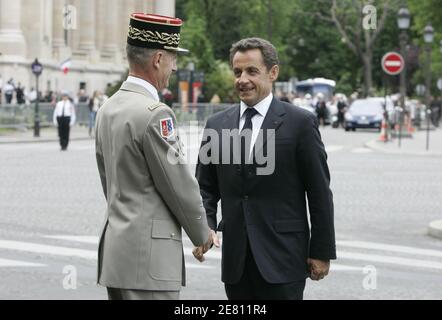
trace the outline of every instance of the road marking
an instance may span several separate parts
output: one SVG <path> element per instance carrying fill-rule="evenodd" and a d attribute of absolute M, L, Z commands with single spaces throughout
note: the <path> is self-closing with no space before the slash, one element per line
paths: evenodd
<path fill-rule="evenodd" d="M 53 239 L 56 239 L 76 242 L 92 244 L 98 244 L 98 237 L 96 236 L 79 236 L 59 235 L 46 235 L 42 237 Z M 187 236 L 183 236 L 183 242 L 186 242 L 186 245 L 189 244 L 191 248 L 184 246 L 184 254 L 193 257 L 192 250 L 193 250 L 193 246 Z M 219 259 L 221 259 L 221 254 L 220 250 L 212 249 L 205 254 L 205 257 Z"/>
<path fill-rule="evenodd" d="M 442 269 L 442 263 L 432 261 L 388 256 L 338 251 L 339 258 L 354 260 L 369 261 L 424 268 Z M 338 246 L 377 250 L 402 253 L 410 254 L 423 255 L 435 257 L 442 257 L 442 252 L 435 250 L 424 249 L 411 247 L 371 242 L 357 241 L 337 241 Z M 98 244 L 98 237 L 92 236 L 75 236 L 52 235 L 44 237 L 48 238 L 65 240 L 93 244 Z M 78 255 L 82 257 L 86 257 L 93 253 L 93 258 L 96 259 L 96 252 L 94 251 L 66 248 L 70 251 L 65 251 L 64 247 L 56 247 L 55 252 L 63 251 L 71 253 L 66 255 Z M 184 247 L 184 255 L 194 258 L 192 252 L 193 247 L 187 236 L 183 236 L 183 242 L 187 243 Z M 215 248 L 208 251 L 205 255 L 206 258 L 221 260 L 221 250 Z M 349 266 L 341 266 L 338 264 L 336 268 L 340 271 L 360 270 L 360 268 L 356 268 L 349 269 Z M 3 245 L 0 240 L 0 247 Z M 49 253 L 55 251 L 51 249 Z"/>
<path fill-rule="evenodd" d="M 363 268 L 361 267 L 352 266 L 339 264 L 336 264 L 332 262 L 330 265 L 330 271 L 362 271 Z"/>
<path fill-rule="evenodd" d="M 352 252 L 348 252 L 338 251 L 337 255 L 339 259 L 345 259 L 365 261 L 376 262 L 406 266 L 423 268 L 434 269 L 438 269 L 442 270 L 442 263 L 438 262 L 425 260 L 411 259 L 396 257 L 386 256 L 371 254 L 367 254 Z"/>
<path fill-rule="evenodd" d="M 52 255 L 61 256 L 77 257 L 82 258 L 93 260 L 97 260 L 97 250 L 88 250 L 65 247 L 39 244 L 26 242 L 12 241 L 4 240 L 0 240 L 0 248 L 10 250 L 20 251 Z M 212 266 L 202 265 L 190 263 L 186 263 L 186 266 L 190 268 L 215 268 Z M 186 254 L 193 256 L 190 249 L 185 248 Z M 208 257 L 211 255 L 205 255 Z"/>
<path fill-rule="evenodd" d="M 351 150 L 352 153 L 371 153 L 374 151 L 368 148 L 360 147 L 362 148 L 356 148 Z"/>
<path fill-rule="evenodd" d="M 357 248 L 361 248 L 378 250 L 385 251 L 404 253 L 410 254 L 431 256 L 436 257 L 442 257 L 442 251 L 418 248 L 406 246 L 392 245 L 380 243 L 373 242 L 355 241 L 337 241 L 337 245 L 341 246 Z"/>
<path fill-rule="evenodd" d="M 4 240 L 0 240 L 0 248 L 12 250 L 29 252 L 45 254 L 63 256 L 72 256 L 89 259 L 97 259 L 97 250 L 87 250 L 65 247 L 38 244 L 34 243 L 26 242 L 12 241 Z"/>
<path fill-rule="evenodd" d="M 0 267 L 45 267 L 48 265 L 43 264 L 27 262 L 15 260 L 3 259 L 0 258 Z"/>
<path fill-rule="evenodd" d="M 325 146 L 325 149 L 327 153 L 335 152 L 341 150 L 345 148 L 343 146 L 335 145 L 331 145 L 329 146 Z"/>
<path fill-rule="evenodd" d="M 98 236 L 79 236 L 59 235 L 45 235 L 42 237 L 46 238 L 59 240 L 63 240 L 75 242 L 85 243 L 98 245 L 99 240 Z"/>

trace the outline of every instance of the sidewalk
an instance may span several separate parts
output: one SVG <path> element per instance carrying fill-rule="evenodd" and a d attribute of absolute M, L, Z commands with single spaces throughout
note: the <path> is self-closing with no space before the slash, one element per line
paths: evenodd
<path fill-rule="evenodd" d="M 426 147 L 427 131 L 416 131 L 412 134 L 412 138 L 403 138 L 401 141 L 401 147 L 398 146 L 398 139 L 396 138 L 387 142 L 387 143 L 376 140 L 369 141 L 365 145 L 369 148 L 376 151 L 388 154 L 404 155 L 431 156 L 442 157 L 442 128 L 437 128 L 434 130 L 430 130 L 429 143 L 429 149 L 427 152 Z M 440 239 L 442 239 L 442 220 L 429 222 L 428 230 L 428 234 L 433 237 Z"/>
<path fill-rule="evenodd" d="M 411 138 L 401 138 L 401 147 L 397 146 L 399 145 L 398 138 L 395 138 L 385 143 L 377 140 L 373 140 L 366 143 L 365 146 L 376 151 L 389 154 L 406 155 L 429 156 L 438 156 L 442 157 L 442 128 L 438 128 L 434 130 L 430 130 L 429 143 L 429 151 L 426 150 L 426 143 L 427 131 L 414 131 Z"/>
<path fill-rule="evenodd" d="M 23 143 L 46 142 L 58 142 L 58 133 L 56 127 L 51 127 L 49 128 L 42 128 L 40 131 L 40 137 L 36 138 L 35 139 L 33 129 L 29 129 L 25 131 L 13 131 L 5 133 L 0 133 L 0 144 L 15 143 Z M 88 134 L 88 128 L 83 126 L 75 126 L 71 128 L 70 135 L 70 140 L 88 140 L 92 139 Z"/>

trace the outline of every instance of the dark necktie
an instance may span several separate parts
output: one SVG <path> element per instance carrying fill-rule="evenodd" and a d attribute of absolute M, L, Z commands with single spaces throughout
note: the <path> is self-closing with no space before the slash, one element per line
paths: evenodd
<path fill-rule="evenodd" d="M 250 146 L 251 149 L 251 139 L 253 127 L 252 124 L 252 119 L 258 112 L 256 109 L 248 107 L 244 113 L 246 117 L 244 125 L 241 131 L 241 134 L 244 130 L 245 129 L 249 129 L 249 133 L 251 134 L 245 134 L 245 138 L 241 143 L 241 163 L 243 166 L 246 162 L 250 153 L 250 149 L 246 151 L 246 146 Z"/>

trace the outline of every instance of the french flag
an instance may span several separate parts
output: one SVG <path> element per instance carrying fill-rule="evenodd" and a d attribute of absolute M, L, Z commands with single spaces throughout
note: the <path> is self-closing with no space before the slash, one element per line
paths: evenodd
<path fill-rule="evenodd" d="M 67 74 L 71 65 L 71 58 L 69 58 L 65 60 L 60 64 L 60 69 L 62 70 L 64 74 Z"/>

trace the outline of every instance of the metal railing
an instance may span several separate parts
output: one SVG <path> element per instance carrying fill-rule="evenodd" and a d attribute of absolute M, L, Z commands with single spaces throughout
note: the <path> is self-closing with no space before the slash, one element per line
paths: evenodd
<path fill-rule="evenodd" d="M 230 104 L 221 104 L 199 103 L 195 103 L 183 105 L 179 103 L 175 103 L 171 106 L 177 118 L 178 123 L 181 124 L 192 122 L 196 122 L 200 125 L 204 125 L 206 120 L 212 115 L 233 106 Z M 34 127 L 35 104 L 26 105 L 4 104 L 0 106 L 0 128 L 23 129 L 29 129 Z M 39 103 L 39 107 L 40 123 L 41 127 L 45 127 L 52 126 L 53 113 L 54 109 L 54 104 L 48 103 Z M 88 126 L 89 121 L 89 108 L 87 103 L 80 103 L 76 105 L 76 124 Z"/>
<path fill-rule="evenodd" d="M 0 106 L 0 128 L 25 129 L 33 128 L 34 124 L 35 110 L 35 104 L 26 105 L 24 104 L 19 105 L 15 104 L 4 104 Z M 39 103 L 39 107 L 40 125 L 43 127 L 47 127 L 53 125 L 53 113 L 55 105 L 50 103 Z M 88 125 L 89 119 L 89 106 L 85 103 L 76 104 L 76 123 L 82 125 Z"/>

